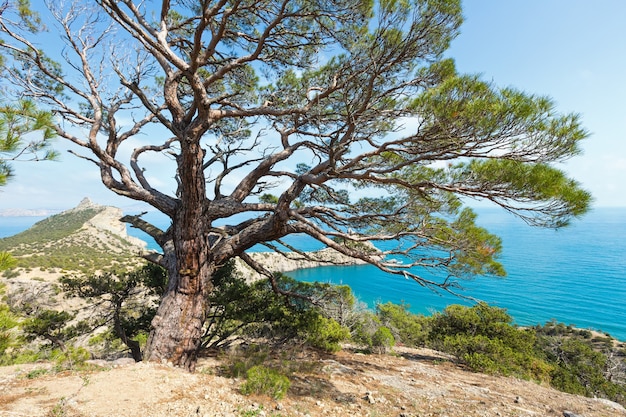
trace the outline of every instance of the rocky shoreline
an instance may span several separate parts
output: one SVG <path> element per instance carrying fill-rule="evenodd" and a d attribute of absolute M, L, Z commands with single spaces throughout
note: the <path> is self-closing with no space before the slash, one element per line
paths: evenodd
<path fill-rule="evenodd" d="M 284 254 L 273 252 L 257 252 L 249 253 L 249 256 L 255 261 L 261 264 L 270 271 L 282 273 L 302 269 L 319 267 L 323 266 L 340 265 L 344 266 L 351 265 L 365 265 L 365 261 L 347 256 L 331 248 L 326 248 L 321 250 L 303 253 L 289 252 Z M 261 278 L 261 275 L 255 271 L 242 260 L 237 257 L 235 261 L 237 271 L 243 274 L 247 280 L 253 281 Z"/>

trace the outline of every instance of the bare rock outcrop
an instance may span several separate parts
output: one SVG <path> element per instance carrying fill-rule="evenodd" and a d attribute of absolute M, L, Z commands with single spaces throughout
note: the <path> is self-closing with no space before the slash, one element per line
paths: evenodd
<path fill-rule="evenodd" d="M 140 239 L 127 234 L 126 224 L 120 221 L 123 216 L 122 210 L 118 208 L 110 206 L 101 206 L 92 202 L 88 198 L 84 198 L 78 206 L 66 212 L 76 211 L 88 209 L 100 209 L 98 213 L 84 224 L 82 231 L 92 235 L 100 240 L 104 240 L 117 237 L 137 247 L 137 250 L 145 249 L 147 243 Z"/>
<path fill-rule="evenodd" d="M 288 252 L 283 254 L 272 252 L 255 252 L 249 253 L 250 257 L 262 265 L 268 270 L 272 272 L 287 272 L 301 269 L 335 265 L 343 266 L 352 265 L 362 265 L 367 263 L 363 260 L 345 255 L 332 248 L 326 248 L 321 250 L 304 253 Z M 245 276 L 248 281 L 252 281 L 263 278 L 243 261 L 239 258 L 235 259 L 236 269 Z"/>

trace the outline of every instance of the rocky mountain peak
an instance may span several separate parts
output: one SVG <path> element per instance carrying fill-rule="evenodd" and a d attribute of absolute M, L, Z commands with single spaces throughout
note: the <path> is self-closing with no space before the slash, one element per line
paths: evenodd
<path fill-rule="evenodd" d="M 88 197 L 84 197 L 76 207 L 60 214 L 92 210 L 96 212 L 90 219 L 86 221 L 82 229 L 87 232 L 102 239 L 105 239 L 105 235 L 109 233 L 122 239 L 136 246 L 145 248 L 146 244 L 144 241 L 128 235 L 126 225 L 120 220 L 124 215 L 121 209 L 111 206 L 104 206 L 93 202 Z"/>
<path fill-rule="evenodd" d="M 88 197 L 84 197 L 79 204 L 75 209 L 80 209 L 93 208 L 99 205 L 94 204 Z"/>

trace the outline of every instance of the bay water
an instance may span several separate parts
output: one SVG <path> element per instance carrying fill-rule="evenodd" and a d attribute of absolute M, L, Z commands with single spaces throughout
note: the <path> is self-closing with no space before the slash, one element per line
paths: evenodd
<path fill-rule="evenodd" d="M 542 324 L 552 319 L 578 327 L 604 331 L 621 340 L 626 341 L 626 208 L 596 208 L 570 226 L 556 231 L 531 227 L 506 212 L 493 209 L 478 209 L 478 223 L 503 238 L 503 253 L 500 259 L 507 272 L 506 278 L 491 278 L 479 277 L 470 281 L 464 281 L 462 294 L 506 309 L 518 325 Z M 330 266 L 292 271 L 287 274 L 298 280 L 326 282 L 349 285 L 359 300 L 374 308 L 378 302 L 408 303 L 412 312 L 426 314 L 442 310 L 449 304 L 470 304 L 474 302 L 445 293 L 436 293 L 410 280 L 384 273 L 371 266 Z M 0 217 L 0 237 L 9 236 L 26 229 L 42 217 Z M 294 235 L 285 240 L 304 250 L 321 249 L 320 244 L 303 235 Z M 139 230 L 128 228 L 129 234 L 147 240 L 149 248 L 156 249 L 156 244 Z M 165 223 L 156 213 L 148 213 L 145 218 L 165 228 Z M 253 250 L 264 250 L 259 246 Z"/>
<path fill-rule="evenodd" d="M 518 325 L 542 324 L 553 319 L 577 327 L 604 331 L 621 340 L 626 340 L 626 208 L 604 208 L 595 210 L 566 228 L 555 231 L 531 227 L 508 213 L 492 210 L 479 210 L 479 223 L 503 239 L 503 253 L 500 259 L 507 272 L 506 278 L 492 278 L 478 277 L 474 280 L 462 282 L 462 294 L 506 309 Z M 436 293 L 402 277 L 386 274 L 371 266 L 334 266 L 289 272 L 293 278 L 305 281 L 318 281 L 349 285 L 358 298 L 373 308 L 378 302 L 409 303 L 411 312 L 425 314 L 443 310 L 449 304 L 473 304 L 473 302 L 445 293 Z"/>

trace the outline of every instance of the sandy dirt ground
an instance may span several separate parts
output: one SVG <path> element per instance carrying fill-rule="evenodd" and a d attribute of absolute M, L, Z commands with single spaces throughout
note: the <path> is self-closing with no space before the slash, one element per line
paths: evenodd
<path fill-rule="evenodd" d="M 346 351 L 331 355 L 321 355 L 311 352 L 300 352 L 298 361 L 306 361 L 309 365 L 305 371 L 301 370 L 290 375 L 291 386 L 285 398 L 278 401 L 263 395 L 243 396 L 239 388 L 244 380 L 220 377 L 220 367 L 226 359 L 213 357 L 202 358 L 194 375 L 165 365 L 122 361 L 101 363 L 87 371 L 46 372 L 50 364 L 32 364 L 0 368 L 0 417 L 97 417 L 106 416 L 129 417 L 171 417 L 304 416 L 396 417 L 517 416 L 561 416 L 606 417 L 626 416 L 626 411 L 622 406 L 605 400 L 569 395 L 535 383 L 512 378 L 489 376 L 468 372 L 445 360 L 436 352 L 420 349 L 397 348 L 393 355 L 367 355 Z"/>

